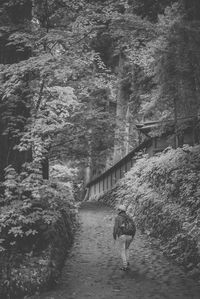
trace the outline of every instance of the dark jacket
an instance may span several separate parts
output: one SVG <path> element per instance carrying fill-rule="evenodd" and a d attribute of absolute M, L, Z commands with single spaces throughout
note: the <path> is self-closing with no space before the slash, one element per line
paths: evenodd
<path fill-rule="evenodd" d="M 116 241 L 116 238 L 122 235 L 123 235 L 122 228 L 121 228 L 125 217 L 126 219 L 127 217 L 133 221 L 126 213 L 127 212 L 122 211 L 120 212 L 119 213 L 115 219 L 115 221 L 113 231 L 113 237 Z"/>

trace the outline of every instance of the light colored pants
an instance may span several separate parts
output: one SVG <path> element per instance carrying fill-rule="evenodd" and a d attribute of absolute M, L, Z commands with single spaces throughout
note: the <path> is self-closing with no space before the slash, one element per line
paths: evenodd
<path fill-rule="evenodd" d="M 129 260 L 129 247 L 132 241 L 133 241 L 133 237 L 131 236 L 125 235 L 121 235 L 118 239 L 119 249 L 122 260 L 123 266 L 124 267 L 126 268 L 128 266 Z"/>

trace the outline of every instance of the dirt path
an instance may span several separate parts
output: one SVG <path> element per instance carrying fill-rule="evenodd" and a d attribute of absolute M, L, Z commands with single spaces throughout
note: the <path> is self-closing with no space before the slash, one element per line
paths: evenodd
<path fill-rule="evenodd" d="M 113 245 L 112 235 L 113 217 L 112 211 L 108 208 L 96 203 L 86 203 L 80 211 L 82 227 L 76 238 L 72 252 L 68 258 L 64 267 L 61 281 L 56 290 L 40 295 L 32 297 L 32 299 L 104 299 L 196 299 L 200 299 L 200 288 L 187 278 L 181 270 L 165 259 L 159 251 L 152 249 L 148 241 L 140 236 L 136 236 L 131 248 L 131 268 L 129 272 L 124 272 L 119 269 L 120 263 L 117 250 Z"/>

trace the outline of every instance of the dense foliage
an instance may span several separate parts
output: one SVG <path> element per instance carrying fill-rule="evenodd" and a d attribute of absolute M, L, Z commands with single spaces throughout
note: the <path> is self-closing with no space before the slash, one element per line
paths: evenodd
<path fill-rule="evenodd" d="M 134 216 L 137 225 L 140 230 L 148 234 L 149 236 L 160 240 L 161 249 L 169 256 L 176 260 L 176 262 L 184 266 L 191 275 L 199 278 L 200 272 L 200 246 L 199 242 L 200 226 L 200 204 L 199 191 L 200 176 L 199 172 L 200 166 L 199 154 L 200 148 L 199 146 L 192 147 L 186 146 L 184 148 L 172 149 L 167 149 L 165 153 L 161 153 L 152 158 L 144 157 L 138 160 L 134 166 L 111 192 L 99 199 L 108 201 L 111 205 L 115 205 L 120 202 L 126 205 L 130 214 Z"/>
<path fill-rule="evenodd" d="M 43 248 L 37 249 L 38 240 L 58 223 L 67 219 L 70 208 L 66 206 L 66 198 L 69 205 L 73 200 L 71 193 L 78 199 L 83 196 L 83 188 L 85 179 L 85 169 L 87 169 L 87 179 L 91 178 L 92 172 L 96 175 L 122 157 L 141 141 L 135 126 L 138 121 L 176 119 L 176 134 L 180 134 L 188 117 L 198 119 L 200 90 L 199 73 L 199 29 L 198 0 L 187 1 L 183 0 L 147 0 L 97 0 L 2 0 L 0 6 L 0 138 L 1 147 L 0 151 L 1 209 L 0 224 L 2 253 L 18 265 L 17 258 L 21 259 L 23 250 L 22 244 L 29 244 L 24 254 L 43 254 Z M 9 268 L 1 273 L 9 273 L 2 277 L 2 281 L 12 293 L 14 277 Z M 148 173 L 153 170 L 160 188 L 166 181 L 159 181 L 158 174 L 150 162 L 144 171 Z M 50 174 L 56 180 L 56 184 L 42 180 L 49 178 L 48 161 L 52 166 Z M 167 189 L 170 197 L 180 190 L 181 181 L 177 183 L 175 190 Z M 62 187 L 68 190 L 63 199 L 63 191 L 56 190 L 58 181 L 62 181 Z M 183 207 L 193 213 L 194 202 Z M 184 197 L 182 193 L 176 193 L 177 199 Z M 72 226 L 63 224 L 64 231 Z M 165 156 L 167 166 L 169 156 Z M 176 201 L 175 205 L 183 205 Z M 154 184 L 153 179 L 148 183 Z M 143 181 L 141 185 L 147 187 Z"/>
<path fill-rule="evenodd" d="M 69 185 L 59 183 L 55 181 L 46 182 L 42 180 L 40 174 L 36 175 L 36 171 L 30 168 L 23 171 L 19 177 L 13 168 L 9 167 L 6 170 L 6 179 L 4 183 L 5 191 L 1 199 L 0 213 L 0 225 L 1 237 L 0 258 L 1 262 L 0 279 L 0 293 L 2 298 L 17 298 L 25 294 L 38 291 L 51 284 L 55 283 L 59 276 L 59 270 L 63 264 L 63 261 L 72 242 L 77 220 L 72 190 Z"/>
<path fill-rule="evenodd" d="M 38 153 L 33 157 L 51 157 L 56 160 L 57 151 L 61 160 L 73 159 L 90 168 L 101 169 L 112 163 L 112 153 L 122 156 L 139 142 L 138 135 L 134 125 L 142 119 L 173 119 L 175 113 L 177 118 L 190 116 L 197 117 L 199 108 L 198 49 L 199 19 L 195 12 L 198 8 L 198 1 L 192 1 L 189 5 L 182 0 L 178 1 L 121 1 L 58 1 L 19 1 L 4 1 L 1 7 L 2 14 L 1 21 L 1 61 L 2 85 L 1 92 L 3 101 L 1 105 L 3 123 L 1 132 L 7 136 L 9 145 L 12 149 L 16 143 L 20 143 L 20 151 L 30 148 Z M 5 159 L 13 163 L 9 156 Z"/>

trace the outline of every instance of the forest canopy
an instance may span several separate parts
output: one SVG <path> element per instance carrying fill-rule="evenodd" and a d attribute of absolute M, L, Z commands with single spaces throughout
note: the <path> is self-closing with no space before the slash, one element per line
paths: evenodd
<path fill-rule="evenodd" d="M 50 155 L 54 159 L 57 155 L 63 159 L 81 159 L 86 166 L 90 155 L 95 168 L 105 168 L 105 164 L 101 165 L 102 158 L 110 164 L 117 150 L 124 157 L 128 137 L 129 150 L 138 143 L 138 134 L 134 128 L 136 122 L 143 120 L 161 120 L 173 118 L 175 108 L 179 117 L 197 116 L 198 112 L 199 85 L 198 72 L 199 57 L 198 52 L 199 18 L 196 12 L 199 6 L 198 1 L 159 1 L 150 0 L 146 1 L 58 1 L 54 0 L 34 1 L 3 1 L 1 8 L 0 28 L 1 34 L 1 92 L 2 134 L 6 135 L 12 148 L 18 146 L 21 151 L 32 149 L 38 159 Z M 126 129 L 129 124 L 131 128 L 127 137 Z"/>

